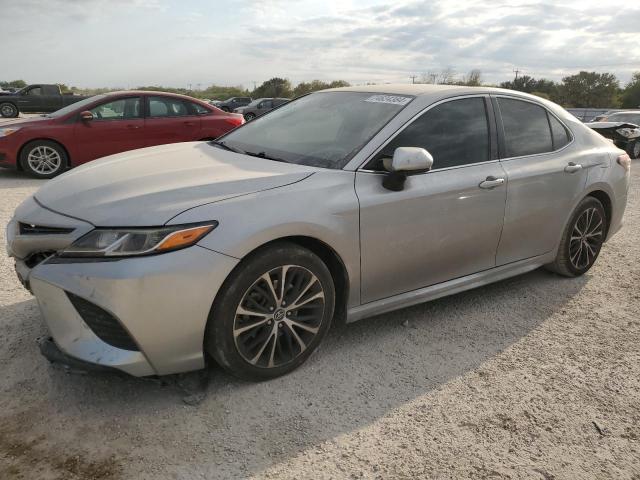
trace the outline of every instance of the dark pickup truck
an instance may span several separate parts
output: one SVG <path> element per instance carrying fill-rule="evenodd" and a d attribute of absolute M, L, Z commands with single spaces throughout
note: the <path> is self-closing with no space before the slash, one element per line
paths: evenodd
<path fill-rule="evenodd" d="M 74 94 L 62 93 L 59 85 L 51 84 L 36 84 L 27 86 L 14 93 L 4 92 L 0 92 L 0 115 L 6 118 L 17 117 L 20 112 L 29 113 L 48 113 L 53 112 L 88 97 Z"/>

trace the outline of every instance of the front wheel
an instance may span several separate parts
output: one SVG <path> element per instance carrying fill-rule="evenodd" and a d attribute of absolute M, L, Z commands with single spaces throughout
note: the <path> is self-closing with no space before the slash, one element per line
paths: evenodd
<path fill-rule="evenodd" d="M 281 242 L 262 249 L 249 257 L 232 273 L 218 293 L 210 313 L 205 338 L 205 350 L 226 370 L 240 378 L 256 381 L 264 380 L 286 374 L 301 365 L 318 346 L 328 331 L 334 311 L 335 294 L 333 280 L 327 267 L 317 255 L 293 243 Z"/>
<path fill-rule="evenodd" d="M 9 118 L 13 118 L 18 116 L 19 112 L 17 106 L 11 103 L 7 102 L 3 103 L 0 103 L 0 114 L 2 117 Z"/>
<path fill-rule="evenodd" d="M 563 234 L 555 261 L 546 268 L 564 276 L 571 277 L 580 276 L 588 271 L 593 265 L 598 256 L 605 238 L 607 229 L 607 217 L 601 202 L 593 197 L 587 197 L 580 202 L 574 211 Z"/>
<path fill-rule="evenodd" d="M 63 172 L 67 164 L 68 159 L 65 150 L 58 144 L 51 141 L 41 140 L 37 140 L 29 143 L 23 148 L 20 157 L 21 165 L 24 171 L 37 178 L 52 178 Z"/>
<path fill-rule="evenodd" d="M 256 118 L 256 115 L 253 113 L 248 113 L 244 115 L 245 121 L 248 122 Z"/>

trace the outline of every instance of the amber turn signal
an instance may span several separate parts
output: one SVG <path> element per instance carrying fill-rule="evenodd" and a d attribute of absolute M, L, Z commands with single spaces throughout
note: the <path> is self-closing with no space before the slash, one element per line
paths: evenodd
<path fill-rule="evenodd" d="M 194 244 L 211 231 L 216 225 L 205 225 L 203 226 L 199 226 L 177 231 L 170 234 L 156 247 L 155 251 L 161 251 L 172 250 L 189 246 Z"/>

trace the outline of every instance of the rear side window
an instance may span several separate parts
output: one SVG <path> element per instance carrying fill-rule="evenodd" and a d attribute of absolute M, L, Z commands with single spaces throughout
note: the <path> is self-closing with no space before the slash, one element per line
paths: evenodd
<path fill-rule="evenodd" d="M 189 115 L 188 109 L 182 100 L 166 97 L 155 97 L 151 96 L 149 99 L 149 117 L 164 117 L 185 116 Z"/>
<path fill-rule="evenodd" d="M 380 159 L 386 157 L 392 157 L 396 147 L 422 147 L 430 152 L 434 160 L 433 169 L 437 169 L 489 161 L 489 131 L 485 103 L 484 99 L 479 97 L 469 98 L 449 101 L 433 108 L 425 113 L 406 128 L 389 143 L 377 157 L 374 168 L 378 169 L 381 164 Z"/>
<path fill-rule="evenodd" d="M 546 109 L 532 103 L 508 98 L 497 98 L 503 123 L 506 148 L 506 157 L 515 157 L 549 152 L 553 150 L 552 140 Z"/>
<path fill-rule="evenodd" d="M 570 137 L 568 132 L 566 128 L 552 115 L 548 114 L 552 135 L 553 145 L 553 149 L 557 150 L 567 145 L 570 141 Z"/>
<path fill-rule="evenodd" d="M 190 104 L 192 108 L 198 115 L 210 113 L 210 111 L 202 105 L 194 103 L 192 103 Z"/>

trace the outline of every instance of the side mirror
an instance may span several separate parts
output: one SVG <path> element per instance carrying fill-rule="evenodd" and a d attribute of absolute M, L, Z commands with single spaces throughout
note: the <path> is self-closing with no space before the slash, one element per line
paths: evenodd
<path fill-rule="evenodd" d="M 94 119 L 93 115 L 91 111 L 83 111 L 80 113 L 80 117 L 82 121 L 90 121 Z"/>
<path fill-rule="evenodd" d="M 433 162 L 433 158 L 429 152 L 425 149 L 417 147 L 398 147 L 394 152 L 393 158 L 383 160 L 384 166 L 390 172 L 383 178 L 383 186 L 389 190 L 394 191 L 400 191 L 404 188 L 404 184 L 408 175 L 428 172 L 432 168 Z"/>

